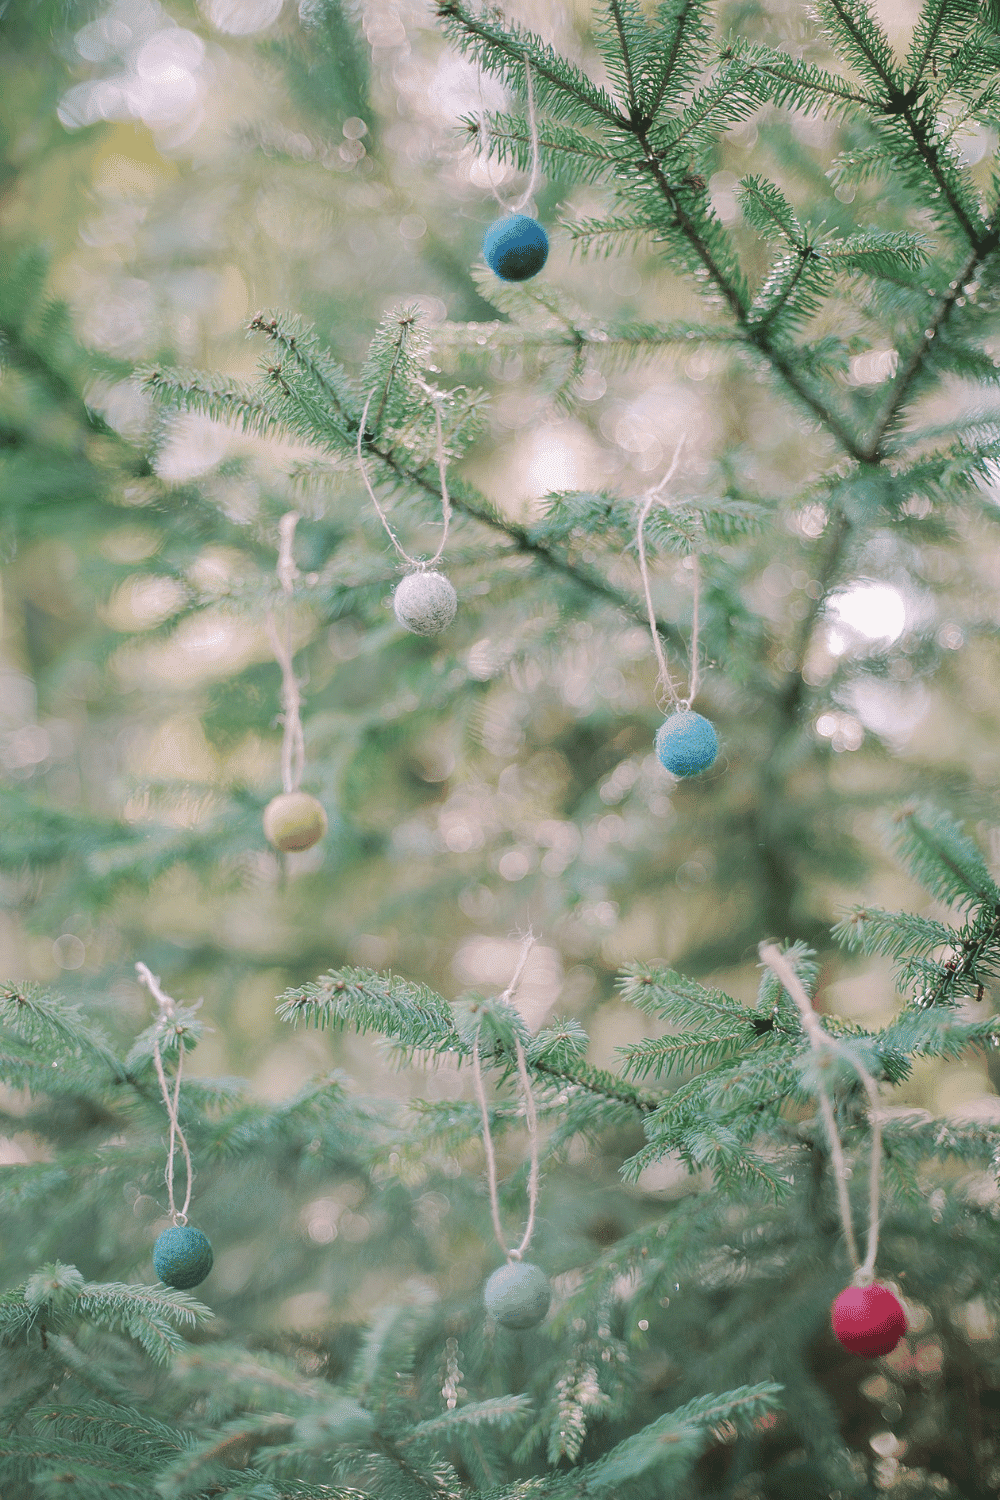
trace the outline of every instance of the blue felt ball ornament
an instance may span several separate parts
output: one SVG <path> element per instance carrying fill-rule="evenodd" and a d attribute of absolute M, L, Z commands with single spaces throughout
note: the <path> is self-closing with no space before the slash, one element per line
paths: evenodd
<path fill-rule="evenodd" d="M 713 725 L 704 717 L 688 709 L 672 713 L 660 727 L 655 739 L 656 754 L 666 770 L 678 777 L 694 776 L 709 768 L 714 762 L 718 753 L 718 739 Z"/>
<path fill-rule="evenodd" d="M 545 230 L 536 220 L 528 216 L 519 214 L 496 220 L 487 230 L 483 243 L 483 256 L 492 271 L 503 280 L 517 282 L 531 278 L 541 270 L 547 259 L 549 244 Z"/>
<path fill-rule="evenodd" d="M 551 1285 L 545 1272 L 533 1262 L 513 1261 L 497 1269 L 486 1282 L 483 1298 L 487 1311 L 501 1324 L 509 1329 L 522 1330 L 532 1328 L 541 1323 L 549 1309 L 551 1298 Z"/>
<path fill-rule="evenodd" d="M 155 1272 L 162 1282 L 178 1290 L 186 1290 L 201 1283 L 209 1274 L 213 1265 L 213 1252 L 208 1238 L 199 1229 L 186 1225 L 177 1225 L 163 1231 L 156 1241 L 153 1250 L 153 1264 Z"/>

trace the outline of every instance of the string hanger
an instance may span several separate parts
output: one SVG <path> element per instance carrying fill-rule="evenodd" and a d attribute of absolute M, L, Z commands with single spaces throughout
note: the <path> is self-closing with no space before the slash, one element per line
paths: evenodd
<path fill-rule="evenodd" d="M 531 68 L 526 53 L 523 58 L 528 111 L 528 121 L 531 149 L 531 164 L 529 180 L 526 190 L 515 203 L 507 204 L 498 191 L 493 177 L 490 153 L 490 133 L 482 93 L 482 75 L 480 71 L 479 82 L 480 102 L 483 107 L 483 114 L 480 121 L 480 137 L 483 144 L 482 154 L 487 178 L 491 192 L 499 206 L 510 215 L 522 214 L 531 205 L 539 182 L 540 170 L 538 133 Z"/>
<path fill-rule="evenodd" d="M 537 1112 L 523 1048 L 519 1036 L 514 1031 L 514 1045 L 519 1079 L 523 1096 L 529 1143 L 530 1160 L 528 1186 L 528 1218 L 520 1243 L 515 1247 L 508 1246 L 502 1224 L 499 1202 L 496 1155 L 491 1131 L 479 1050 L 479 1034 L 477 1030 L 472 1049 L 472 1070 L 475 1089 L 481 1113 L 492 1221 L 497 1242 L 508 1263 L 521 1261 L 534 1233 L 539 1195 L 539 1147 Z M 511 982 L 500 997 L 501 1003 L 511 1003 L 520 985 L 535 938 L 530 932 L 524 940 Z"/>
<path fill-rule="evenodd" d="M 443 555 L 447 542 L 452 512 L 447 483 L 447 458 L 445 450 L 441 409 L 446 395 L 418 378 L 418 383 L 428 396 L 433 407 L 436 439 L 436 461 L 439 474 L 442 511 L 442 532 L 437 550 L 430 559 L 418 559 L 411 556 L 402 545 L 393 529 L 385 512 L 377 497 L 366 467 L 363 450 L 368 412 L 379 387 L 373 388 L 366 399 L 358 429 L 356 450 L 359 468 L 365 487 L 385 530 L 397 553 L 409 567 L 421 571 L 433 569 Z"/>
<path fill-rule="evenodd" d="M 184 1065 L 185 1050 L 182 1032 L 177 1025 L 177 1003 L 162 990 L 159 980 L 143 962 L 137 962 L 135 966 L 140 982 L 147 988 L 157 1003 L 159 1014 L 152 1040 L 154 1061 L 162 1095 L 170 1123 L 168 1153 L 164 1176 L 168 1195 L 169 1214 L 175 1227 L 186 1225 L 192 1194 L 194 1175 L 189 1147 L 178 1117 L 179 1097 Z M 171 1027 L 175 1027 L 178 1039 L 178 1059 L 172 1092 L 165 1073 L 160 1046 L 160 1035 Z M 184 1160 L 186 1176 L 186 1193 L 180 1210 L 176 1207 L 174 1181 L 174 1161 L 178 1144 Z"/>
<path fill-rule="evenodd" d="M 699 652 L 700 608 L 700 567 L 697 553 L 692 552 L 693 594 L 692 628 L 689 655 L 689 679 L 687 695 L 683 697 L 671 674 L 657 626 L 655 611 L 652 599 L 650 579 L 645 543 L 645 525 L 652 508 L 676 473 L 685 441 L 682 435 L 668 469 L 662 479 L 643 496 L 638 512 L 636 537 L 639 562 L 651 635 L 659 669 L 656 687 L 658 706 L 664 710 L 668 706 L 679 712 L 689 711 L 698 691 L 700 683 Z"/>
<path fill-rule="evenodd" d="M 797 1006 L 809 1041 L 820 1067 L 818 1101 L 829 1143 L 837 1191 L 838 1210 L 853 1271 L 852 1285 L 860 1287 L 873 1283 L 880 1228 L 880 1178 L 882 1147 L 882 1127 L 877 1083 L 871 1074 L 849 1049 L 822 1028 L 803 984 L 788 958 L 775 944 L 761 943 L 759 952 L 762 962 L 776 977 Z M 848 1172 L 831 1102 L 825 1088 L 822 1076 L 823 1063 L 832 1054 L 847 1061 L 859 1078 L 868 1096 L 872 1139 L 869 1179 L 869 1224 L 865 1260 L 860 1262 L 853 1226 L 848 1188 Z"/>
<path fill-rule="evenodd" d="M 281 768 L 283 791 L 288 794 L 299 790 L 304 769 L 305 751 L 301 714 L 302 696 L 293 666 L 291 602 L 295 579 L 300 575 L 293 554 L 295 530 L 300 517 L 297 512 L 289 512 L 282 516 L 279 525 L 279 546 L 276 573 L 286 601 L 285 640 L 279 635 L 273 611 L 269 610 L 266 617 L 266 627 L 271 646 L 282 673 L 282 703 L 283 737 L 281 756 Z"/>

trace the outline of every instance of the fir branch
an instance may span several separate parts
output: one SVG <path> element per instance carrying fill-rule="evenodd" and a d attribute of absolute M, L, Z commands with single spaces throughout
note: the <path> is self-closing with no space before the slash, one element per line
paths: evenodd
<path fill-rule="evenodd" d="M 363 969 L 346 968 L 329 973 L 313 983 L 287 991 L 279 998 L 277 1017 L 296 1025 L 300 1020 L 319 1028 L 352 1026 L 360 1032 L 375 1031 L 393 1041 L 398 1048 L 411 1052 L 426 1051 L 466 1054 L 467 1049 L 456 1028 L 452 1011 L 446 1001 L 428 987 Z"/>
<path fill-rule="evenodd" d="M 636 120 L 639 115 L 639 109 L 631 58 L 622 15 L 620 0 L 607 0 L 619 43 L 625 79 L 630 120 Z"/>
<path fill-rule="evenodd" d="M 544 160 L 547 154 L 556 164 L 563 157 L 570 158 L 582 167 L 586 163 L 586 175 L 581 179 L 578 172 L 577 180 L 593 180 L 610 170 L 620 169 L 624 164 L 621 155 L 607 152 L 578 132 L 563 126 L 558 132 L 550 125 L 548 133 L 540 133 L 537 145 Z M 508 128 L 503 123 L 507 117 L 498 116 L 490 119 L 489 134 L 490 143 L 497 148 L 497 155 L 501 163 L 513 159 L 521 169 L 529 167 L 532 144 L 530 133 Z M 470 128 L 476 122 L 469 121 Z"/>
<path fill-rule="evenodd" d="M 460 40 L 476 39 L 483 58 L 495 68 L 502 66 L 507 72 L 523 75 L 525 61 L 530 65 L 534 80 L 544 80 L 555 99 L 561 94 L 581 108 L 585 113 L 598 116 L 613 126 L 622 127 L 628 123 L 616 110 L 604 91 L 596 88 L 586 76 L 560 59 L 535 36 L 516 27 L 506 30 L 472 14 L 459 0 L 438 0 L 437 13 L 446 31 L 452 31 Z"/>
<path fill-rule="evenodd" d="M 684 0 L 673 19 L 674 29 L 670 44 L 663 58 L 661 78 L 653 93 L 645 110 L 641 123 L 648 128 L 654 123 L 667 92 L 682 53 L 686 25 L 698 9 L 697 0 Z"/>
<path fill-rule="evenodd" d="M 531 1409 L 531 1398 L 523 1394 L 512 1394 L 464 1404 L 417 1423 L 400 1443 L 414 1442 L 431 1437 L 442 1437 L 446 1439 L 458 1429 L 483 1425 L 495 1426 L 503 1430 L 509 1429 Z"/>
<path fill-rule="evenodd" d="M 737 61 L 744 65 L 738 76 L 742 79 L 755 75 L 775 80 L 780 87 L 768 89 L 768 99 L 776 105 L 820 108 L 823 104 L 830 108 L 854 104 L 870 109 L 871 103 L 869 96 L 851 88 L 846 81 L 803 61 L 744 37 L 731 38 L 721 55 L 721 61 Z"/>
<path fill-rule="evenodd" d="M 168 370 L 153 366 L 141 366 L 135 371 L 142 388 L 152 394 L 158 402 L 176 411 L 192 411 L 207 416 L 216 422 L 239 423 L 242 431 L 268 437 L 279 434 L 282 427 L 280 419 L 257 396 L 250 386 L 230 378 L 201 373 Z"/>
<path fill-rule="evenodd" d="M 833 23 L 830 29 L 835 45 L 839 44 L 862 73 L 866 74 L 877 84 L 882 84 L 891 101 L 902 94 L 899 83 L 893 72 L 893 54 L 888 38 L 865 0 L 853 0 L 854 11 L 847 0 L 822 0 L 822 9 Z"/>
<path fill-rule="evenodd" d="M 0 985 L 0 1019 L 19 1037 L 30 1043 L 46 1045 L 55 1041 L 72 1053 L 82 1049 L 105 1067 L 115 1081 L 124 1081 L 125 1069 L 103 1036 L 86 1020 L 78 1007 L 69 1005 L 33 987 Z"/>
<path fill-rule="evenodd" d="M 934 895 L 958 905 L 972 906 L 978 903 L 1000 909 L 1000 889 L 992 879 L 978 850 L 963 834 L 955 820 L 948 815 L 931 809 L 909 806 L 903 808 L 895 815 L 894 822 L 898 831 L 895 840 L 895 848 L 906 860 L 911 871 Z"/>
<path fill-rule="evenodd" d="M 753 1386 L 745 1386 L 721 1395 L 709 1394 L 694 1398 L 684 1406 L 659 1418 L 630 1436 L 584 1470 L 587 1492 L 619 1494 L 640 1476 L 657 1469 L 679 1478 L 700 1454 L 707 1436 L 706 1429 L 728 1421 L 739 1430 L 750 1433 L 759 1419 L 777 1405 L 783 1386 L 767 1381 Z"/>
<path fill-rule="evenodd" d="M 303 325 L 260 312 L 248 323 L 248 332 L 263 332 L 268 339 L 276 343 L 313 381 L 322 392 L 341 421 L 345 433 L 350 434 L 356 430 L 357 421 L 345 407 L 342 392 L 337 389 L 336 376 L 342 373 L 320 356 L 315 336 Z"/>
<path fill-rule="evenodd" d="M 883 445 L 886 437 L 898 417 L 914 384 L 919 378 L 933 341 L 946 324 L 963 292 L 964 287 L 976 273 L 987 256 L 995 251 L 1000 240 L 994 240 L 987 248 L 977 247 L 969 257 L 936 308 L 928 324 L 904 365 L 897 372 L 885 407 L 866 446 L 865 461 L 879 462 L 884 458 Z"/>
<path fill-rule="evenodd" d="M 922 79 L 935 48 L 948 28 L 954 28 L 956 20 L 960 22 L 961 33 L 966 33 L 970 25 L 974 25 L 981 9 L 979 0 L 942 0 L 927 0 L 914 30 L 908 61 L 911 83 L 915 84 Z"/>
<path fill-rule="evenodd" d="M 905 124 L 924 164 L 931 178 L 947 203 L 971 247 L 982 256 L 990 253 L 997 246 L 997 233 L 981 223 L 977 226 L 970 218 L 959 198 L 950 174 L 944 169 L 941 157 L 933 142 L 925 120 L 914 111 L 914 89 L 904 93 L 898 91 L 891 95 L 885 112 L 898 115 Z"/>
<path fill-rule="evenodd" d="M 572 1064 L 567 1061 L 557 1062 L 529 1057 L 527 1059 L 529 1068 L 547 1078 L 574 1085 L 592 1094 L 627 1105 L 643 1116 L 653 1114 L 663 1102 L 660 1098 L 631 1087 L 628 1083 L 605 1070 L 595 1068 L 583 1062 Z"/>

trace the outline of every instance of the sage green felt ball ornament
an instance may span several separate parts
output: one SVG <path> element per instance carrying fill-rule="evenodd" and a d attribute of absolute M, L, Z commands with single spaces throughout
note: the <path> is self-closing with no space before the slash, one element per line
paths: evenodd
<path fill-rule="evenodd" d="M 514 1330 L 527 1330 L 540 1324 L 548 1312 L 551 1301 L 551 1284 L 547 1275 L 536 1263 L 512 1260 L 492 1273 L 484 1286 L 483 1299 L 486 1309 L 502 1326 Z"/>

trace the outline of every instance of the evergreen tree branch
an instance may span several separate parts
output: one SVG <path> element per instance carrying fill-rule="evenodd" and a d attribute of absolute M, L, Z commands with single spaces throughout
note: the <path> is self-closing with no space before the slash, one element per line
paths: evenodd
<path fill-rule="evenodd" d="M 722 270 L 664 173 L 649 140 L 645 127 L 637 121 L 631 128 L 644 153 L 644 164 L 662 196 L 673 212 L 678 226 L 702 262 L 703 266 L 725 300 L 731 313 L 754 347 L 770 364 L 786 385 L 824 424 L 853 458 L 860 461 L 864 456 L 863 450 L 851 432 L 835 413 L 800 378 L 787 354 L 776 346 L 766 326 L 755 324 L 750 317 L 750 310 Z"/>
<path fill-rule="evenodd" d="M 816 256 L 811 246 L 806 245 L 798 249 L 796 269 L 779 297 L 765 313 L 752 325 L 756 328 L 766 329 L 776 321 L 793 296 L 801 282 L 807 266 Z"/>
<path fill-rule="evenodd" d="M 609 0 L 609 6 L 618 38 L 625 76 L 630 120 L 638 119 L 639 109 L 631 58 L 619 0 Z"/>
<path fill-rule="evenodd" d="M 568 1062 L 558 1063 L 528 1057 L 529 1068 L 546 1077 L 577 1086 L 594 1095 L 613 1101 L 626 1104 L 643 1116 L 655 1113 L 662 1103 L 662 1099 L 631 1086 L 626 1081 L 607 1071 L 595 1068 L 585 1063 L 573 1065 Z"/>
<path fill-rule="evenodd" d="M 397 333 L 393 341 L 393 351 L 389 368 L 384 378 L 382 390 L 377 408 L 372 418 L 372 431 L 377 431 L 381 424 L 397 372 L 403 356 L 409 331 L 414 326 L 414 319 L 400 318 Z M 367 443 L 366 447 L 371 450 L 371 443 Z"/>
<path fill-rule="evenodd" d="M 921 79 L 944 23 L 947 13 L 954 0 L 934 0 L 933 6 L 929 4 L 922 19 L 928 22 L 922 41 L 920 53 L 912 61 L 912 81 L 915 83 Z M 928 15 L 927 11 L 933 11 L 933 15 Z"/>
<path fill-rule="evenodd" d="M 942 299 L 906 363 L 896 376 L 886 406 L 866 447 L 865 459 L 872 462 L 880 462 L 884 456 L 882 446 L 888 433 L 900 412 L 915 382 L 922 372 L 928 352 L 936 336 L 946 324 L 958 301 L 963 295 L 963 289 L 988 257 L 998 247 L 996 242 L 987 248 L 977 247 L 969 257 L 946 294 Z"/>
<path fill-rule="evenodd" d="M 674 73 L 682 48 L 687 20 L 695 8 L 695 0 L 685 0 L 684 4 L 674 20 L 674 32 L 670 47 L 664 59 L 660 81 L 651 98 L 641 123 L 647 128 L 653 124 L 658 113 Z"/>
<path fill-rule="evenodd" d="M 556 156 L 561 155 L 571 156 L 598 166 L 621 168 L 622 157 L 600 151 L 595 145 L 592 149 L 564 140 L 555 140 L 540 134 L 538 142 L 539 148 Z M 533 143 L 529 134 L 491 126 L 489 139 L 498 146 L 508 145 L 521 147 L 521 153 L 529 152 Z M 506 153 L 497 152 L 501 160 L 506 160 Z"/>
<path fill-rule="evenodd" d="M 786 92 L 797 98 L 803 91 L 843 104 L 853 103 L 870 110 L 873 104 L 869 96 L 852 89 L 846 82 L 836 77 L 805 66 L 782 54 L 749 42 L 744 38 L 735 38 L 722 52 L 721 61 L 739 60 L 744 66 L 744 76 L 756 74 L 775 79 L 785 86 L 775 102 L 782 103 Z M 766 62 L 758 60 L 763 52 L 769 58 Z"/>
<path fill-rule="evenodd" d="M 283 327 L 278 318 L 257 313 L 248 326 L 248 331 L 264 333 L 269 340 L 277 343 L 314 382 L 320 388 L 348 432 L 356 431 L 357 421 L 344 407 L 341 396 L 319 364 L 303 346 L 301 336 Z"/>
<path fill-rule="evenodd" d="M 996 247 L 997 240 L 996 231 L 986 231 L 983 225 L 976 226 L 971 220 L 954 192 L 952 184 L 942 167 L 940 158 L 931 141 L 924 122 L 914 113 L 910 99 L 911 90 L 905 95 L 896 95 L 890 100 L 891 113 L 897 113 L 904 122 L 930 175 L 953 213 L 970 245 L 981 254 L 985 254 Z"/>
<path fill-rule="evenodd" d="M 38 380 L 47 388 L 60 404 L 70 410 L 74 418 L 81 426 L 111 439 L 124 451 L 127 447 L 120 434 L 106 422 L 104 418 L 87 404 L 74 383 L 58 366 L 43 343 L 38 348 L 26 338 L 22 327 L 7 317 L 0 320 L 0 349 L 21 369 Z M 133 453 L 129 453 L 134 462 L 140 462 Z M 143 462 L 143 471 L 148 473 L 148 467 Z"/>
<path fill-rule="evenodd" d="M 824 0 L 830 12 L 838 18 L 843 28 L 843 35 L 849 38 L 856 61 L 869 68 L 883 85 L 891 100 L 899 96 L 898 84 L 890 69 L 891 51 L 888 40 L 884 32 L 872 18 L 869 11 L 865 10 L 865 17 L 871 29 L 869 37 L 843 0 Z"/>
<path fill-rule="evenodd" d="M 375 1446 L 386 1457 L 421 1491 L 440 1500 L 463 1500 L 461 1492 L 445 1482 L 441 1476 L 433 1473 L 428 1474 L 411 1462 L 401 1450 L 399 1444 L 389 1435 L 381 1433 L 373 1441 Z"/>
<path fill-rule="evenodd" d="M 627 127 L 628 123 L 613 107 L 601 90 L 596 89 L 585 76 L 573 70 L 560 74 L 554 66 L 551 52 L 535 46 L 531 40 L 512 29 L 509 33 L 500 27 L 494 27 L 465 9 L 460 0 L 438 0 L 437 14 L 446 24 L 450 23 L 468 38 L 474 38 L 518 68 L 523 68 L 526 62 L 530 65 L 534 77 L 543 79 L 556 91 L 568 96 L 589 113 L 598 115 L 617 128 Z"/>

